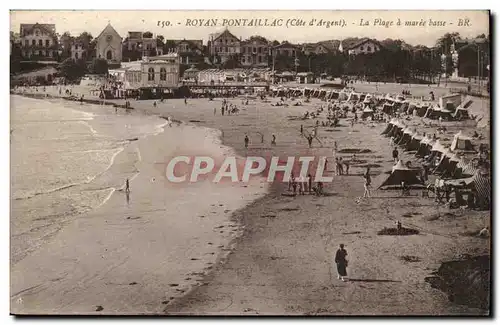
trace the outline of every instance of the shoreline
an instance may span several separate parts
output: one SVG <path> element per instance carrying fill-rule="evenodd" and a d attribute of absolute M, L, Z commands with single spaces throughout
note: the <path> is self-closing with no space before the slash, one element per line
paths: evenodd
<path fill-rule="evenodd" d="M 237 229 L 231 231 L 231 238 L 228 244 L 226 244 L 222 247 L 216 249 L 216 263 L 225 258 L 225 251 L 227 251 L 227 247 L 232 247 L 235 239 L 240 236 L 238 232 L 241 227 L 241 223 L 236 223 Z M 85 214 L 100 214 L 99 209 L 110 201 L 116 200 L 116 197 L 122 192 L 122 188 L 117 188 L 113 191 L 112 191 L 105 201 L 100 203 L 94 210 Z M 206 132 L 214 134 L 216 131 L 220 136 L 220 131 L 205 127 L 201 127 L 194 125 L 189 125 L 191 124 L 180 122 L 186 127 L 192 127 L 197 129 L 201 132 Z M 220 148 L 226 147 L 224 150 L 233 150 L 233 148 L 226 146 L 222 144 L 222 140 L 219 136 L 216 141 L 213 142 L 214 146 L 222 145 Z M 24 97 L 30 98 L 45 99 L 62 99 L 57 97 L 51 96 L 52 97 L 36 95 L 32 96 L 29 95 Z M 235 219 L 231 218 L 231 216 L 223 215 L 226 213 L 219 213 L 221 218 L 224 218 L 225 222 L 234 223 Z M 128 141 L 124 148 L 120 153 L 125 151 L 129 148 L 131 144 L 137 141 Z M 130 180 L 140 175 L 142 171 L 138 170 Z M 247 200 L 251 200 L 244 205 L 244 206 L 249 204 L 255 200 L 249 196 L 248 196 Z M 197 283 L 189 285 L 188 291 L 197 285 Z M 160 134 L 165 132 L 166 123 L 161 128 L 162 132 Z M 213 267 L 209 267 L 204 273 L 205 274 L 209 273 L 212 268 Z M 196 273 L 197 269 L 199 268 L 195 268 L 192 272 Z M 25 94 L 13 94 L 16 95 L 22 96 Z M 219 239 L 215 240 L 217 241 L 211 240 L 215 242 L 220 241 Z M 114 103 L 111 103 L 107 105 L 114 105 Z M 73 108 L 78 110 L 78 107 Z M 149 137 L 148 134 L 145 138 Z M 87 111 L 83 110 L 85 112 Z M 148 140 L 142 140 L 147 141 Z"/>

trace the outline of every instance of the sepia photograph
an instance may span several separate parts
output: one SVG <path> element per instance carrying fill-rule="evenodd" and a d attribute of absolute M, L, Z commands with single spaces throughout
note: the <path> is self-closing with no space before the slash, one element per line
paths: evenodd
<path fill-rule="evenodd" d="M 9 259 L 10 315 L 18 316 L 342 316 L 462 316 L 491 317 L 491 212 L 492 208 L 491 123 L 491 12 L 487 10 L 155 10 L 10 10 L 10 139 L 10 254 Z"/>

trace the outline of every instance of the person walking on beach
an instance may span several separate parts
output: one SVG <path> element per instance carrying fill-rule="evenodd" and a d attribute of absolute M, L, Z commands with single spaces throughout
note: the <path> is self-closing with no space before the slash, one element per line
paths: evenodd
<path fill-rule="evenodd" d="M 367 167 L 367 169 L 365 173 L 363 175 L 364 180 L 365 178 L 364 187 L 364 192 L 363 197 L 371 197 L 370 192 L 371 184 L 370 167 Z"/>
<path fill-rule="evenodd" d="M 156 109 L 157 104 L 155 100 L 153 103 L 153 107 L 155 107 Z"/>
<path fill-rule="evenodd" d="M 398 161 L 398 159 L 399 153 L 396 147 L 395 147 L 393 151 L 392 152 L 392 157 L 394 161 L 395 165 Z"/>
<path fill-rule="evenodd" d="M 300 134 L 303 135 L 303 126 L 301 123 L 300 130 Z"/>
<path fill-rule="evenodd" d="M 273 133 L 272 138 L 271 145 L 275 146 L 276 144 L 276 137 Z"/>
<path fill-rule="evenodd" d="M 249 140 L 248 135 L 245 135 L 245 139 L 244 140 L 245 144 L 245 148 L 248 148 Z"/>
<path fill-rule="evenodd" d="M 127 194 L 130 193 L 130 189 L 129 180 L 127 177 L 126 182 L 125 191 Z"/>
<path fill-rule="evenodd" d="M 216 107 L 214 107 L 214 112 L 213 110 L 214 113 L 214 117 L 216 114 Z"/>
<path fill-rule="evenodd" d="M 307 138 L 309 146 L 310 149 L 312 146 L 313 135 L 312 137 L 311 133 Z"/>
<path fill-rule="evenodd" d="M 187 105 L 187 97 L 185 97 L 184 100 L 185 105 Z"/>
<path fill-rule="evenodd" d="M 340 248 L 337 251 L 335 257 L 335 261 L 337 268 L 338 275 L 338 279 L 340 279 L 345 282 L 345 276 L 347 276 L 347 271 L 346 269 L 348 265 L 348 261 L 347 261 L 346 257 L 348 254 L 344 247 L 344 244 L 340 244 Z"/>

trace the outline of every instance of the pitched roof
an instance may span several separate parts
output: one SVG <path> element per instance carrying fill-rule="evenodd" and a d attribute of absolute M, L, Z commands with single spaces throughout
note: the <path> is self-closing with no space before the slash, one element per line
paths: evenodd
<path fill-rule="evenodd" d="M 227 36 L 235 38 L 239 40 L 240 39 L 233 34 L 226 28 L 224 31 L 218 33 L 214 33 L 209 36 L 211 36 L 211 40 L 214 41 L 223 36 Z"/>
<path fill-rule="evenodd" d="M 39 28 L 45 31 L 50 34 L 55 34 L 56 30 L 55 28 L 55 24 L 41 24 L 37 23 L 33 24 L 21 24 L 20 27 L 20 33 L 22 37 L 35 28 Z"/>
<path fill-rule="evenodd" d="M 114 29 L 110 23 L 107 24 L 107 25 L 95 39 L 97 40 L 102 36 L 104 32 L 108 32 L 114 33 L 120 37 L 121 40 L 122 38 L 118 32 Z"/>
<path fill-rule="evenodd" d="M 262 43 L 269 44 L 269 41 L 265 38 L 261 36 L 255 35 L 253 36 L 252 36 L 248 39 L 244 41 L 243 42 L 243 43 L 248 44 L 255 41 L 258 42 Z"/>
<path fill-rule="evenodd" d="M 175 46 L 177 46 L 182 43 L 185 42 L 189 44 L 192 47 L 202 50 L 203 48 L 203 40 L 199 40 L 179 39 L 168 39 L 170 40 L 165 40 L 165 42 L 169 41 L 174 42 Z"/>
<path fill-rule="evenodd" d="M 356 48 L 368 42 L 371 42 L 376 44 L 380 46 L 382 46 L 382 44 L 376 40 L 368 38 L 364 38 L 357 42 L 354 42 L 348 45 L 349 46 L 344 46 L 344 42 L 343 45 L 344 49 L 346 49 L 348 50 Z"/>
<path fill-rule="evenodd" d="M 293 48 L 297 48 L 297 46 L 292 44 L 287 41 L 285 41 L 280 44 L 276 46 L 273 47 L 276 48 L 284 48 L 282 47 L 291 48 L 289 47 Z"/>

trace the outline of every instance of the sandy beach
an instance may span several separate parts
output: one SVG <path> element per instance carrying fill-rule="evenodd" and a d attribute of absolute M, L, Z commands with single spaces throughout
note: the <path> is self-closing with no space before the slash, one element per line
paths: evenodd
<path fill-rule="evenodd" d="M 130 182 L 132 190 L 129 205 L 124 204 L 125 194 L 118 189 L 104 205 L 67 224 L 49 241 L 11 267 L 11 312 L 127 314 L 212 315 L 484 315 L 487 311 L 452 303 L 445 293 L 430 286 L 425 280 L 444 262 L 467 256 L 490 255 L 489 239 L 467 236 L 463 233 L 481 229 L 490 223 L 490 211 L 450 211 L 429 198 L 422 198 L 416 190 L 407 198 L 394 191 L 374 191 L 370 199 L 358 200 L 363 193 L 363 172 L 367 163 L 378 165 L 372 169 L 375 187 L 393 166 L 388 139 L 380 135 L 386 123 L 359 122 L 352 127 L 347 120 L 341 120 L 338 127 L 319 127 L 318 141 L 310 149 L 299 131 L 301 124 L 307 131 L 313 128 L 315 120 L 297 120 L 300 116 L 322 104 L 316 99 L 303 106 L 274 107 L 257 99 L 244 106 L 241 99 L 229 99 L 242 110 L 238 115 L 220 116 L 221 99 L 168 100 L 153 107 L 153 101 L 131 101 L 134 114 L 169 116 L 185 123 L 131 143 L 115 159 L 114 166 L 138 148 L 142 158 L 135 166 L 139 174 Z M 349 175 L 335 176 L 333 182 L 325 185 L 326 196 L 285 196 L 287 184 L 273 184 L 270 189 L 260 180 L 243 188 L 241 184 L 188 184 L 184 193 L 164 180 L 164 165 L 171 157 L 181 154 L 229 155 L 233 150 L 240 156 L 332 156 L 335 141 L 339 149 L 370 149 L 356 156 L 365 163 L 351 166 Z M 337 280 L 332 258 L 340 243 L 344 243 L 349 254 L 348 283 Z M 419 234 L 411 236 L 381 236 L 376 232 L 392 225 L 399 219 L 403 226 L 418 230 Z M 489 99 L 475 98 L 469 112 L 489 120 Z M 411 89 L 414 96 L 428 96 L 428 86 L 416 86 Z M 471 131 L 472 125 L 455 126 L 450 123 L 449 135 L 460 129 Z M 191 233 L 191 240 L 184 242 L 174 234 Z M 404 86 L 386 85 L 391 92 L 400 93 Z M 90 97 L 85 89 L 75 87 L 72 92 Z M 363 85 L 358 91 L 376 91 L 374 85 Z M 195 192 L 205 195 L 187 195 L 195 186 L 207 186 Z M 444 88 L 432 87 L 437 97 L 447 92 Z M 58 88 L 47 88 L 47 94 L 58 97 Z M 249 149 L 245 149 L 243 139 L 246 134 L 250 139 Z M 489 141 L 489 125 L 480 131 Z M 277 139 L 276 147 L 270 144 L 273 133 Z M 125 100 L 107 101 L 123 106 Z M 416 159 L 403 153 L 404 160 Z M 333 162 L 327 173 L 333 176 Z M 55 262 L 59 265 L 55 274 L 52 267 Z M 102 110 L 115 110 L 109 106 L 102 106 Z M 171 237 L 163 237 L 167 227 Z"/>

